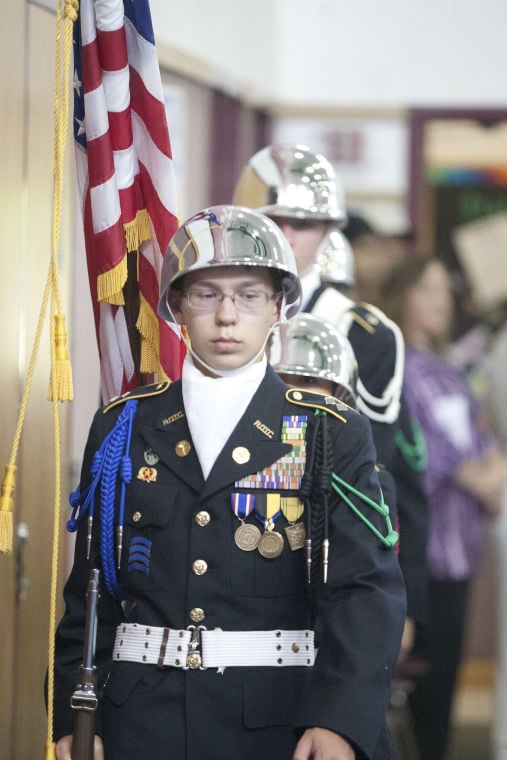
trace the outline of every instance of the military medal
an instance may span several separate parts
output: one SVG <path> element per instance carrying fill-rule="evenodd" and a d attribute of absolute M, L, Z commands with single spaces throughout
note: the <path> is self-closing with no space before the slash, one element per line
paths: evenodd
<path fill-rule="evenodd" d="M 257 547 L 260 554 L 267 559 L 272 559 L 277 557 L 282 553 L 284 545 L 283 535 L 274 530 L 274 526 L 269 526 L 261 536 Z"/>
<path fill-rule="evenodd" d="M 243 551 L 251 551 L 257 548 L 261 535 L 261 531 L 255 525 L 245 522 L 245 518 L 252 513 L 254 506 L 255 498 L 252 494 L 240 493 L 231 493 L 231 508 L 242 524 L 236 530 L 234 534 L 234 539 L 236 546 Z"/>
<path fill-rule="evenodd" d="M 280 494 L 277 493 L 257 494 L 254 506 L 255 515 L 257 520 L 264 524 L 265 531 L 261 536 L 257 548 L 260 554 L 267 559 L 272 559 L 277 557 L 282 553 L 284 545 L 283 536 L 274 530 L 275 521 L 280 515 Z"/>
<path fill-rule="evenodd" d="M 261 537 L 261 532 L 254 524 L 243 522 L 236 530 L 234 536 L 235 543 L 242 551 L 251 551 L 257 548 Z"/>
<path fill-rule="evenodd" d="M 289 524 L 284 529 L 291 550 L 294 551 L 304 548 L 305 544 L 306 534 L 304 523 L 298 521 L 304 511 L 304 504 L 296 497 L 282 497 L 281 502 L 281 510 Z"/>

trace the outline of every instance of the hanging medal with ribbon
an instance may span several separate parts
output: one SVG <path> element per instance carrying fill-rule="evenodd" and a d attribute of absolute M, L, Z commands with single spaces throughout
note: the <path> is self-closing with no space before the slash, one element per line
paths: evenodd
<path fill-rule="evenodd" d="M 304 510 L 304 504 L 298 497 L 281 497 L 281 511 L 289 524 L 284 529 L 291 550 L 294 551 L 304 548 L 305 544 L 306 534 L 305 527 L 303 522 L 298 522 L 303 514 Z"/>
<path fill-rule="evenodd" d="M 256 525 L 245 522 L 245 518 L 249 516 L 253 511 L 256 497 L 252 494 L 242 493 L 231 493 L 231 507 L 233 512 L 240 521 L 241 525 L 236 530 L 234 534 L 234 539 L 236 546 L 243 551 L 251 551 L 257 548 L 261 537 L 261 532 Z"/>
<path fill-rule="evenodd" d="M 284 545 L 283 536 L 274 529 L 276 521 L 280 515 L 280 493 L 269 493 L 267 494 L 257 494 L 255 502 L 254 509 L 256 519 L 264 525 L 264 532 L 261 536 L 257 548 L 260 554 L 267 559 L 272 559 L 277 557 L 282 553 Z"/>

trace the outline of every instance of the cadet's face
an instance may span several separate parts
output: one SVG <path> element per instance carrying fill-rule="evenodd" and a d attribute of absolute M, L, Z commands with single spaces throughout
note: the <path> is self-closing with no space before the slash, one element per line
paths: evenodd
<path fill-rule="evenodd" d="M 287 238 L 295 256 L 299 276 L 306 274 L 315 262 L 317 250 L 327 230 L 327 222 L 319 220 L 297 219 L 273 217 L 273 221 L 280 227 Z"/>
<path fill-rule="evenodd" d="M 177 322 L 186 326 L 193 353 L 209 366 L 221 371 L 239 369 L 255 358 L 261 349 L 271 328 L 279 319 L 281 298 L 270 298 L 256 313 L 246 313 L 237 309 L 232 299 L 227 297 L 220 301 L 214 311 L 199 310 L 191 305 L 185 296 L 176 296 L 170 300 L 172 312 Z M 242 268 L 234 267 L 230 269 L 222 268 L 219 273 L 208 270 L 192 273 L 185 278 L 183 290 L 185 294 L 191 290 L 209 292 L 210 290 L 230 295 L 239 291 L 260 291 L 271 296 L 275 294 L 275 289 L 269 276 L 263 269 Z"/>

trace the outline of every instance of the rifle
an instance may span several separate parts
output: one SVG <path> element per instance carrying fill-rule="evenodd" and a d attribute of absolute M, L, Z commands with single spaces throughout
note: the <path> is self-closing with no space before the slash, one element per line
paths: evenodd
<path fill-rule="evenodd" d="M 97 622 L 97 606 L 99 595 L 99 569 L 92 569 L 90 575 L 86 596 L 86 616 L 83 661 L 80 667 L 78 681 L 71 699 L 71 708 L 75 710 L 73 730 L 72 749 L 72 760 L 93 760 L 95 712 L 97 708 L 98 701 L 95 689 L 96 681 L 96 668 L 94 664 Z"/>

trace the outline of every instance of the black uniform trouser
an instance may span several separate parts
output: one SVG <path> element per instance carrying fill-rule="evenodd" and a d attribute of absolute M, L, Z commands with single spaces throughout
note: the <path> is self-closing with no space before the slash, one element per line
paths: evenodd
<path fill-rule="evenodd" d="M 418 630 L 414 654 L 427 662 L 427 672 L 416 681 L 415 687 L 409 698 L 415 734 L 421 760 L 440 760 L 444 758 L 448 740 L 450 720 L 458 670 L 461 659 L 469 584 L 468 581 L 444 581 L 430 580 L 428 588 L 428 615 L 424 628 Z"/>

